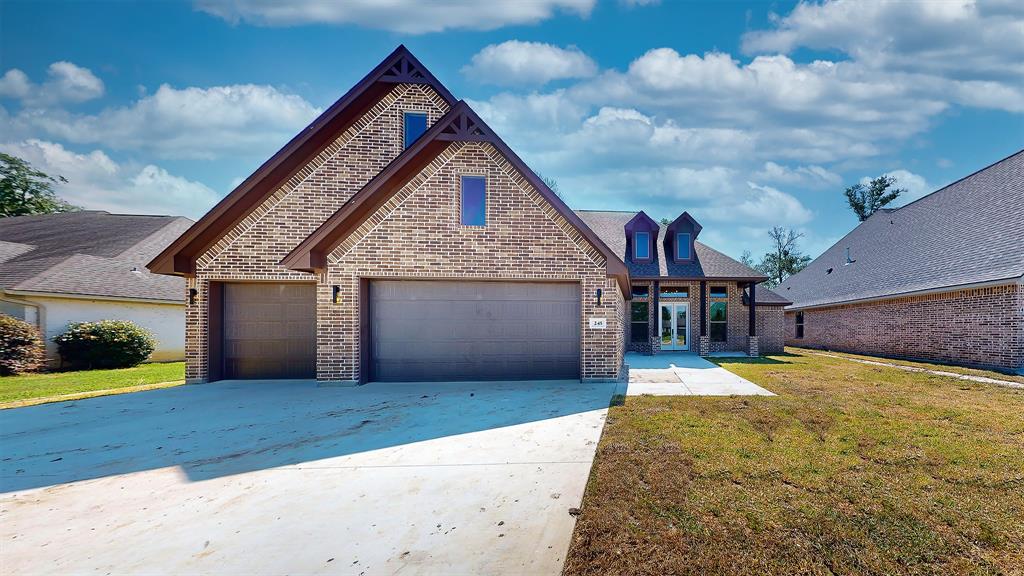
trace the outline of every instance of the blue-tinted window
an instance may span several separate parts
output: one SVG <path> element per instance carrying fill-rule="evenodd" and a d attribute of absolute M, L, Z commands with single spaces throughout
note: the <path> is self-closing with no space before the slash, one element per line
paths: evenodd
<path fill-rule="evenodd" d="M 649 232 L 636 232 L 634 235 L 634 259 L 646 259 L 650 258 L 650 247 Z"/>
<path fill-rule="evenodd" d="M 414 113 L 408 112 L 404 114 L 404 147 L 407 148 L 419 138 L 427 130 L 427 115 L 424 113 Z"/>
<path fill-rule="evenodd" d="M 687 287 L 660 286 L 660 296 L 663 298 L 688 298 L 689 296 Z"/>
<path fill-rule="evenodd" d="M 714 286 L 710 288 L 710 298 L 728 298 L 728 291 L 726 287 L 714 287 Z"/>
<path fill-rule="evenodd" d="M 486 178 L 481 176 L 462 176 L 462 191 L 461 224 L 468 226 L 486 226 Z"/>
<path fill-rule="evenodd" d="M 676 236 L 676 260 L 686 260 L 690 259 L 690 233 L 678 233 Z"/>

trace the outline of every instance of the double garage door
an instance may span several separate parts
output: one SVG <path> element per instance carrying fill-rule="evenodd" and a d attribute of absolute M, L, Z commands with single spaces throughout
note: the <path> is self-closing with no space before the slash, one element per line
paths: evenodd
<path fill-rule="evenodd" d="M 518 380 L 533 379 L 579 379 L 580 369 L 580 297 L 577 283 L 524 283 L 424 281 L 374 281 L 369 284 L 369 314 L 361 315 L 368 324 L 370 347 L 364 366 L 371 381 Z M 312 285 L 290 284 L 224 284 L 224 378 L 313 378 L 316 348 L 315 289 Z"/>

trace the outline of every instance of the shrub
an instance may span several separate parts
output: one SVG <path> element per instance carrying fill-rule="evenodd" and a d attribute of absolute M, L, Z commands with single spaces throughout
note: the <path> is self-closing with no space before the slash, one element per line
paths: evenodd
<path fill-rule="evenodd" d="M 91 369 L 104 368 L 119 368 L 135 366 L 146 360 L 155 348 L 155 341 L 149 332 L 129 321 L 111 320 L 103 320 L 95 322 L 70 323 L 67 330 L 52 340 L 57 344 L 61 358 L 74 367 Z"/>
<path fill-rule="evenodd" d="M 38 370 L 43 364 L 45 359 L 45 350 L 43 341 L 36 327 L 31 324 L 4 314 L 0 314 L 0 375 L 7 376 Z"/>

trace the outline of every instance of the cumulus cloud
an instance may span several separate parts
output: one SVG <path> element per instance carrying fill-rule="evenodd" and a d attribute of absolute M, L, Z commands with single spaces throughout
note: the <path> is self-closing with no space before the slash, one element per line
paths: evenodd
<path fill-rule="evenodd" d="M 255 150 L 270 153 L 276 144 L 283 144 L 316 116 L 321 111 L 299 96 L 283 93 L 270 86 L 245 84 L 203 88 L 191 87 L 180 89 L 163 84 L 155 93 L 143 97 L 128 106 L 108 108 L 94 114 L 76 114 L 63 110 L 51 110 L 46 113 L 25 110 L 7 120 L 12 132 L 19 134 L 45 133 L 50 137 L 77 144 L 97 144 L 108 148 L 150 151 L 163 157 L 211 159 L 228 154 L 252 154 Z"/>
<path fill-rule="evenodd" d="M 511 25 L 533 24 L 550 18 L 558 12 L 566 12 L 588 17 L 596 0 L 492 0 L 484 5 L 475 0 L 440 0 L 428 2 L 417 0 L 348 0 L 344 2 L 334 2 L 322 0 L 295 0 L 287 3 L 276 0 L 195 0 L 195 6 L 200 10 L 234 23 L 243 21 L 264 26 L 285 26 L 318 23 L 338 25 L 350 24 L 402 33 L 417 34 L 457 29 L 489 30 Z"/>
<path fill-rule="evenodd" d="M 88 69 L 66 61 L 57 61 L 48 66 L 48 78 L 40 85 L 34 84 L 24 72 L 18 69 L 9 69 L 0 79 L 0 96 L 20 100 L 24 106 L 41 107 L 66 102 L 76 103 L 94 99 L 103 95 L 105 91 L 104 83 Z"/>
<path fill-rule="evenodd" d="M 904 169 L 897 169 L 885 173 L 885 175 L 896 178 L 896 183 L 894 187 L 907 190 L 897 198 L 891 206 L 903 206 L 932 192 L 936 189 L 922 176 Z M 860 179 L 860 183 L 866 185 L 870 183 L 871 177 L 865 176 Z"/>
<path fill-rule="evenodd" d="M 1013 0 L 967 0 L 931 2 L 831 0 L 820 3 L 800 3 L 786 16 L 773 15 L 773 29 L 750 32 L 744 36 L 742 44 L 746 53 L 789 53 L 801 47 L 840 50 L 863 64 L 874 68 L 936 74 L 952 79 L 969 80 L 1015 79 L 1018 83 L 1024 76 L 1024 10 L 1021 3 Z"/>
<path fill-rule="evenodd" d="M 554 80 L 572 78 L 581 78 L 593 76 L 597 71 L 597 66 L 594 61 L 575 46 L 563 48 L 551 44 L 511 40 L 498 44 L 488 45 L 472 57 L 471 62 L 461 70 L 469 78 L 478 82 L 502 85 L 541 85 Z"/>
<path fill-rule="evenodd" d="M 37 168 L 52 175 L 62 175 L 69 181 L 55 186 L 58 195 L 73 204 L 89 209 L 98 209 L 121 213 L 165 214 L 198 217 L 211 207 L 219 198 L 218 194 L 204 184 L 171 174 L 164 168 L 151 164 L 137 166 L 115 162 L 102 149 L 79 154 L 58 143 L 34 139 L 24 141 L 0 143 L 0 150 L 27 160 Z"/>

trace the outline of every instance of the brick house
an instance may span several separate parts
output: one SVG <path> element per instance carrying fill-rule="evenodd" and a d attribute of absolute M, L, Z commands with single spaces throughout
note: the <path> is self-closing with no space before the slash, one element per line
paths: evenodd
<path fill-rule="evenodd" d="M 543 183 L 465 102 L 457 100 L 411 53 L 401 46 L 150 263 L 151 271 L 186 277 L 186 377 L 191 382 L 254 378 L 314 378 L 329 382 L 489 379 L 549 379 L 616 380 L 622 374 L 634 286 L 617 239 L 611 245 Z M 745 332 L 755 333 L 739 313 L 742 288 L 765 279 L 744 266 L 743 273 L 721 279 L 730 305 L 728 341 L 718 346 L 754 351 Z M 763 307 L 755 313 L 773 328 L 781 343 L 781 307 L 776 327 Z M 692 265 L 700 268 L 708 249 L 696 244 Z M 761 290 L 748 298 L 755 309 Z M 679 281 L 700 282 L 692 274 Z"/>
<path fill-rule="evenodd" d="M 791 302 L 762 286 L 757 286 L 767 278 L 747 266 L 697 241 L 702 226 L 686 212 L 666 226 L 660 225 L 644 212 L 594 211 L 583 210 L 576 212 L 626 264 L 631 277 L 631 300 L 629 304 L 629 324 L 626 328 L 626 350 L 648 354 L 664 351 L 693 351 L 703 355 L 716 352 L 741 351 L 752 355 L 781 353 L 783 349 L 783 307 Z M 750 305 L 750 287 L 754 286 L 754 303 Z"/>
<path fill-rule="evenodd" d="M 1024 150 L 1015 154 L 898 209 L 878 211 L 817 258 L 806 269 L 786 280 L 777 290 L 794 303 L 786 309 L 786 344 L 900 358 L 917 359 L 1024 372 Z"/>

